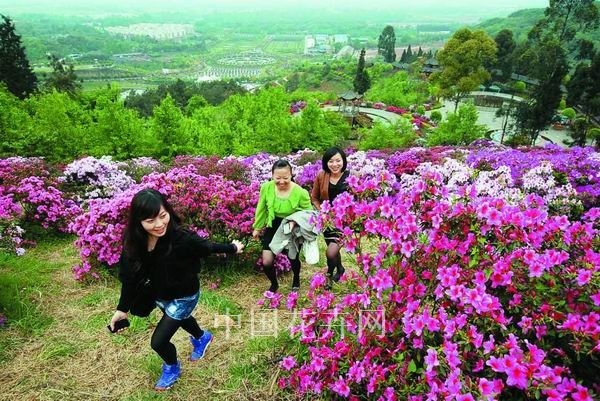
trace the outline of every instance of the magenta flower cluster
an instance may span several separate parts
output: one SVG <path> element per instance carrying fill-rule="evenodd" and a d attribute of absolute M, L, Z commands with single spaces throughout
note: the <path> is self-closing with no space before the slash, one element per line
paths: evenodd
<path fill-rule="evenodd" d="M 90 201 L 88 211 L 77 218 L 70 227 L 78 236 L 76 243 L 83 261 L 73 269 L 76 278 L 80 279 L 89 274 L 93 274 L 95 269 L 102 264 L 111 266 L 117 263 L 122 249 L 121 240 L 125 226 L 129 205 L 134 194 L 144 188 L 154 188 L 166 195 L 186 225 L 197 231 L 214 239 L 224 241 L 250 235 L 259 190 L 257 182 L 249 184 L 229 180 L 217 175 L 205 176 L 199 175 L 195 166 L 191 165 L 183 168 L 174 168 L 164 173 L 153 173 L 144 177 L 141 183 L 134 185 L 110 198 L 104 199 L 95 199 Z"/>

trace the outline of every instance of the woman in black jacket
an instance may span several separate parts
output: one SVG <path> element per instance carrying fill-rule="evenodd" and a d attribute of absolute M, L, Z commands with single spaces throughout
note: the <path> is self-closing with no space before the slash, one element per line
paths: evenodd
<path fill-rule="evenodd" d="M 213 253 L 241 253 L 244 244 L 236 240 L 229 244 L 214 243 L 200 237 L 196 234 L 182 228 L 180 219 L 161 193 L 152 189 L 144 189 L 137 193 L 132 199 L 128 224 L 124 236 L 119 275 L 122 284 L 120 300 L 109 326 L 112 331 L 121 331 L 130 311 L 134 314 L 145 315 L 156 305 L 163 311 L 163 315 L 152 335 L 151 346 L 163 360 L 162 374 L 155 387 L 158 390 L 165 390 L 171 387 L 180 376 L 181 370 L 175 346 L 169 341 L 180 327 L 189 333 L 193 348 L 190 360 L 196 361 L 203 357 L 206 350 L 212 339 L 212 335 L 209 331 L 201 329 L 192 314 L 199 298 L 199 259 Z M 149 302 L 150 306 L 144 313 L 137 312 L 141 304 Z"/>

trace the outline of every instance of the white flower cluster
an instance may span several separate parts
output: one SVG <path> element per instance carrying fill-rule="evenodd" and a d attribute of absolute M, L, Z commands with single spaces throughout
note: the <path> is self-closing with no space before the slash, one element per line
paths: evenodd
<path fill-rule="evenodd" d="M 110 156 L 104 156 L 99 159 L 92 157 L 88 157 L 77 160 L 66 166 L 61 179 L 68 183 L 72 183 L 85 187 L 83 198 L 87 199 L 104 198 L 109 197 L 128 188 L 136 182 L 125 173 L 126 164 L 122 162 L 114 162 Z"/>

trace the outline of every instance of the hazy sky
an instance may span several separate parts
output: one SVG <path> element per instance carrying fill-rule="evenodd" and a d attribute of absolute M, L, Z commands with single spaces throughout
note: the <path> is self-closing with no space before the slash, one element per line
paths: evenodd
<path fill-rule="evenodd" d="M 268 0 L 116 0 L 0 0 L 0 13 L 8 14 L 21 13 L 38 13 L 42 12 L 53 13 L 117 13 L 121 12 L 136 13 L 161 12 L 183 12 L 189 10 L 199 14 L 203 12 L 234 11 L 244 11 L 266 9 L 275 9 L 280 10 L 304 8 L 313 9 L 317 8 L 338 9 L 360 9 L 369 8 L 380 11 L 385 8 L 396 10 L 408 9 L 412 10 L 417 9 L 425 13 L 429 9 L 439 12 L 442 8 L 453 12 L 463 9 L 480 12 L 484 14 L 507 14 L 518 9 L 529 8 L 541 8 L 547 6 L 549 0 L 398 0 Z"/>

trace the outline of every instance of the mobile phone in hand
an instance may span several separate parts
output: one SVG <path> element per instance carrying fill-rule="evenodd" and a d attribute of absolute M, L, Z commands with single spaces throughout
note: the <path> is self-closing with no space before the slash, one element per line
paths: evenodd
<path fill-rule="evenodd" d="M 110 324 L 109 326 L 108 324 L 107 329 L 110 331 L 108 332 L 114 333 L 118 332 L 120 330 L 130 326 L 130 323 L 128 319 L 122 319 L 115 322 L 114 326 L 114 330 L 111 330 Z"/>

